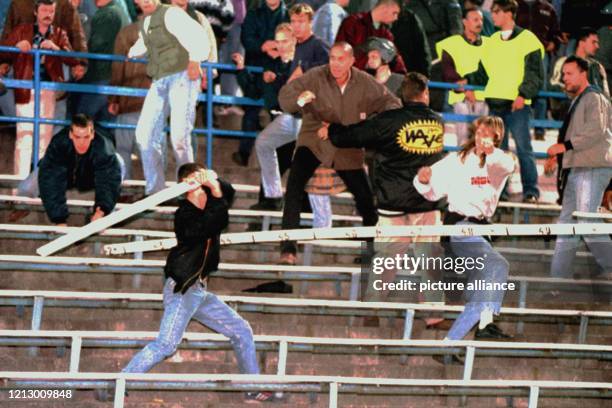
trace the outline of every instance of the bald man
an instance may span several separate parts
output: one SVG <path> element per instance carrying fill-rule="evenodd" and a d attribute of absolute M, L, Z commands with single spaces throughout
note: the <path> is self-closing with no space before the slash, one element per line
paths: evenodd
<path fill-rule="evenodd" d="M 319 165 L 335 169 L 355 199 L 356 206 L 366 226 L 376 225 L 377 219 L 372 193 L 364 169 L 364 150 L 357 148 L 335 148 L 328 139 L 327 128 L 331 122 L 350 126 L 374 114 L 401 107 L 401 103 L 399 99 L 388 92 L 387 88 L 370 75 L 353 67 L 355 60 L 352 47 L 348 43 L 340 42 L 334 45 L 330 51 L 328 64 L 311 69 L 302 76 L 286 84 L 279 93 L 279 103 L 284 111 L 290 113 L 301 113 L 303 118 L 287 186 L 282 225 L 283 229 L 293 229 L 299 226 L 300 209 L 305 185 Z M 281 249 L 281 264 L 295 264 L 297 248 L 295 242 L 283 242 Z"/>

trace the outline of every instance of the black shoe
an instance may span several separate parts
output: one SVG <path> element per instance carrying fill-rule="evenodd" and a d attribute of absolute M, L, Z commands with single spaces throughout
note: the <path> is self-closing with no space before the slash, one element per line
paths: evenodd
<path fill-rule="evenodd" d="M 474 338 L 476 340 L 488 340 L 507 341 L 512 340 L 514 337 L 505 333 L 498 327 L 494 324 L 490 322 L 483 330 L 477 329 Z"/>
<path fill-rule="evenodd" d="M 244 167 L 247 167 L 249 158 L 244 156 L 238 152 L 234 152 L 231 157 L 234 163 Z"/>
<path fill-rule="evenodd" d="M 532 204 L 538 204 L 540 198 L 533 194 L 528 194 L 522 199 L 523 203 Z"/>
<path fill-rule="evenodd" d="M 252 210 L 269 211 L 278 211 L 282 210 L 283 202 L 282 198 L 263 198 L 262 200 L 248 207 Z"/>
<path fill-rule="evenodd" d="M 445 355 L 436 355 L 432 356 L 433 359 L 438 362 L 444 365 L 463 365 L 464 363 L 464 358 L 457 354 L 447 354 Z"/>

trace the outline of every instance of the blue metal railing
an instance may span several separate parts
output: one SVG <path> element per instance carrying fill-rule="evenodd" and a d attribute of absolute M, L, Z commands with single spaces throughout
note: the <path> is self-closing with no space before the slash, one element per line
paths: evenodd
<path fill-rule="evenodd" d="M 40 95 L 41 89 L 70 92 L 141 97 L 146 97 L 147 89 L 115 86 L 49 82 L 40 80 L 40 66 L 41 56 L 45 55 L 111 61 L 142 63 L 146 63 L 147 59 L 137 58 L 129 58 L 118 55 L 57 51 L 34 49 L 26 53 L 33 54 L 34 62 L 34 73 L 32 81 L 24 80 L 4 79 L 5 85 L 10 88 L 34 89 L 34 117 L 0 116 L 0 122 L 30 122 L 34 125 L 32 161 L 35 166 L 38 162 L 39 130 L 39 124 L 68 125 L 69 120 L 44 119 L 40 117 Z M 236 66 L 231 64 L 209 63 L 202 63 L 202 68 L 206 70 L 206 77 L 207 83 L 206 92 L 199 95 L 198 101 L 206 103 L 206 124 L 204 128 L 194 128 L 193 133 L 206 136 L 207 142 L 207 166 L 212 167 L 212 144 L 214 136 L 225 137 L 244 137 L 253 138 L 257 137 L 257 132 L 251 132 L 217 129 L 213 128 L 213 104 L 228 104 L 258 106 L 264 106 L 262 99 L 256 100 L 250 98 L 225 95 L 214 95 L 213 90 L 213 70 L 236 71 Z M 470 122 L 477 117 L 472 115 L 462 115 L 451 113 L 442 113 L 444 120 L 454 122 Z M 531 127 L 560 128 L 562 122 L 547 120 L 530 120 Z M 99 122 L 102 126 L 114 129 L 135 129 L 136 125 L 119 124 L 111 122 Z M 428 83 L 431 88 L 448 89 L 456 89 L 461 87 L 454 83 L 432 82 Z M 537 96 L 557 98 L 566 98 L 564 93 L 540 91 Z M 19 48 L 0 46 L 0 52 L 20 53 Z M 247 66 L 248 72 L 259 73 L 263 72 L 263 68 L 259 67 Z M 462 89 L 471 90 L 483 90 L 483 87 L 465 85 Z M 536 154 L 537 158 L 542 155 Z"/>

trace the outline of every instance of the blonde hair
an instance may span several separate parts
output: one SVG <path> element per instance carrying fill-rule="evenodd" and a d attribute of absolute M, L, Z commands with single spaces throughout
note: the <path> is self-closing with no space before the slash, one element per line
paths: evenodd
<path fill-rule="evenodd" d="M 293 35 L 293 30 L 290 24 L 291 23 L 282 23 L 278 25 L 275 30 L 275 34 L 279 33 L 280 32 L 286 32 L 292 35 Z"/>
<path fill-rule="evenodd" d="M 291 7 L 288 13 L 290 17 L 294 15 L 298 15 L 305 14 L 309 17 L 309 21 L 312 21 L 314 16 L 314 11 L 311 6 L 305 3 L 297 3 Z"/>
<path fill-rule="evenodd" d="M 459 154 L 461 161 L 464 162 L 468 154 L 476 145 L 476 131 L 479 126 L 483 125 L 492 130 L 495 133 L 494 146 L 498 148 L 503 141 L 505 129 L 503 121 L 499 116 L 481 116 L 472 122 L 469 129 L 469 135 L 468 139 L 461 147 Z M 486 160 L 486 155 L 482 154 L 481 157 L 480 167 L 484 167 Z"/>

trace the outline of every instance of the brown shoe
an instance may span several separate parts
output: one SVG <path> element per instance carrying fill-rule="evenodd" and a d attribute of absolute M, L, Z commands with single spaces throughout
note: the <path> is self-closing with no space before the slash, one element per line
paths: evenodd
<path fill-rule="evenodd" d="M 295 254 L 291 253 L 282 253 L 280 257 L 279 265 L 296 265 L 297 261 L 297 258 Z"/>

